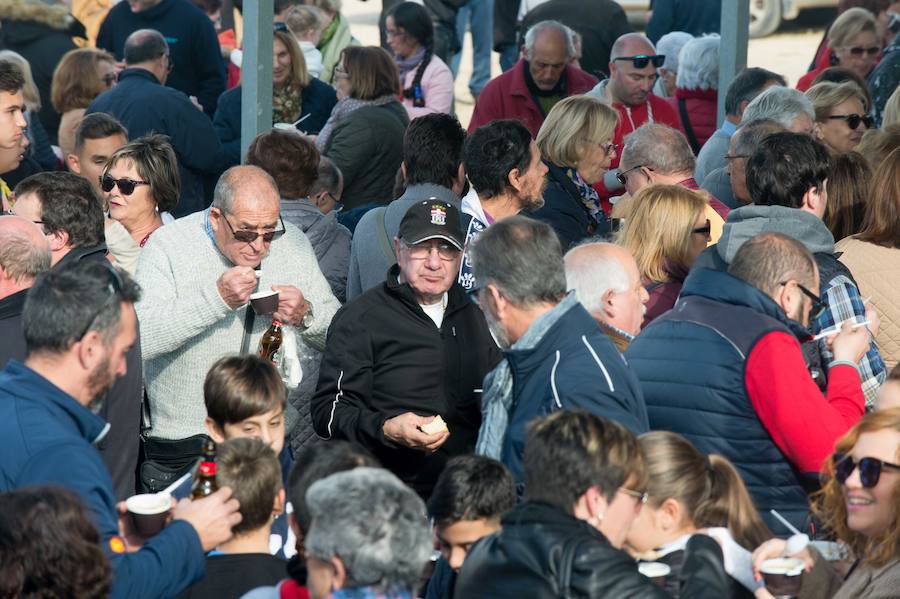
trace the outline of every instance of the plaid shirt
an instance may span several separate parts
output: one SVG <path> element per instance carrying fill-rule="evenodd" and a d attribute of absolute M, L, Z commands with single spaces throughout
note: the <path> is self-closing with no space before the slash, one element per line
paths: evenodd
<path fill-rule="evenodd" d="M 865 321 L 865 306 L 856 285 L 844 275 L 839 275 L 830 281 L 830 285 L 821 299 L 829 306 L 815 322 L 813 333 L 817 334 L 849 319 L 856 323 Z M 886 366 L 878 351 L 875 341 L 870 332 L 870 348 L 858 365 L 862 387 L 866 401 L 866 411 L 874 410 L 874 402 L 879 388 L 886 376 Z M 833 357 L 825 338 L 818 340 L 821 354 L 825 364 L 831 363 Z"/>

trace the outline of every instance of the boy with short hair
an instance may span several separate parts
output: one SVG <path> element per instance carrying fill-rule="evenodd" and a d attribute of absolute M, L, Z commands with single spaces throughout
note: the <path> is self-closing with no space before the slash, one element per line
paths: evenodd
<path fill-rule="evenodd" d="M 258 438 L 235 438 L 218 444 L 216 459 L 216 481 L 219 487 L 228 486 L 233 490 L 233 495 L 240 503 L 241 522 L 234 526 L 232 539 L 209 553 L 206 559 L 206 576 L 180 595 L 178 599 L 218 599 L 230 597 L 238 598 L 248 591 L 261 585 L 273 584 L 284 576 L 286 562 L 269 553 L 270 528 L 273 520 L 283 512 L 285 499 L 280 465 L 273 450 Z"/>
<path fill-rule="evenodd" d="M 442 556 L 438 561 L 427 589 L 427 599 L 450 599 L 453 595 L 456 576 L 471 545 L 482 538 L 500 530 L 500 521 L 503 514 L 514 507 L 516 502 L 515 483 L 511 474 L 503 464 L 496 460 L 482 456 L 466 455 L 451 459 L 439 477 L 427 505 L 429 514 L 432 519 L 438 546 Z"/>

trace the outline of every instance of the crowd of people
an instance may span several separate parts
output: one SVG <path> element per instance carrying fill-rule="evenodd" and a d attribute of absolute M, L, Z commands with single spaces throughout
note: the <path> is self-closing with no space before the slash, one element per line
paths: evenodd
<path fill-rule="evenodd" d="M 382 1 L 381 46 L 360 46 L 338 0 L 274 0 L 271 126 L 241 151 L 242 51 L 234 29 L 242 4 L 235 0 L 127 0 L 106 8 L 11 0 L 0 8 L 0 597 L 451 599 L 512 597 L 895 598 L 900 561 L 900 1 L 843 0 L 806 74 L 792 88 L 780 73 L 751 65 L 719 88 L 719 2 L 656 0 L 646 34 L 632 30 L 618 2 L 559 0 Z M 474 47 L 473 116 L 465 127 L 453 113 L 462 37 L 470 27 Z M 148 535 L 134 496 L 161 506 L 165 524 Z M 218 489 L 201 497 L 191 480 L 213 476 Z M 499 52 L 504 72 L 490 78 L 491 50 Z M 798 583 L 788 594 L 774 582 L 773 573 Z M 721 92 L 726 118 L 716 119 Z"/>

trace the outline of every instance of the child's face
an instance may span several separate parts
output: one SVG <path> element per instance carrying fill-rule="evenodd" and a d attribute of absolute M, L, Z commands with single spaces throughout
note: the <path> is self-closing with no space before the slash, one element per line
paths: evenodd
<path fill-rule="evenodd" d="M 492 534 L 500 529 L 499 519 L 479 519 L 475 520 L 461 520 L 445 526 L 436 526 L 434 530 L 438 549 L 454 571 L 458 572 L 464 561 L 470 546 L 483 537 Z"/>
<path fill-rule="evenodd" d="M 223 429 L 219 430 L 218 426 L 214 424 L 208 426 L 212 437 L 217 442 L 221 441 L 215 437 L 220 435 L 222 440 L 228 440 L 236 438 L 257 438 L 265 442 L 278 456 L 283 448 L 285 436 L 284 409 L 280 407 L 269 412 L 251 417 L 239 422 L 225 424 Z"/>
<path fill-rule="evenodd" d="M 876 411 L 882 411 L 888 409 L 896 408 L 900 407 L 900 381 L 894 380 L 887 380 L 882 386 L 878 393 L 876 401 Z"/>

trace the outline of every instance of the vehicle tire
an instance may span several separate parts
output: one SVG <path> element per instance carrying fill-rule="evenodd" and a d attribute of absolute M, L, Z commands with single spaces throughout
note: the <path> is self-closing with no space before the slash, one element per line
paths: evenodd
<path fill-rule="evenodd" d="M 778 28 L 781 22 L 781 0 L 750 0 L 750 11 L 749 34 L 751 38 L 763 37 L 774 33 Z"/>

